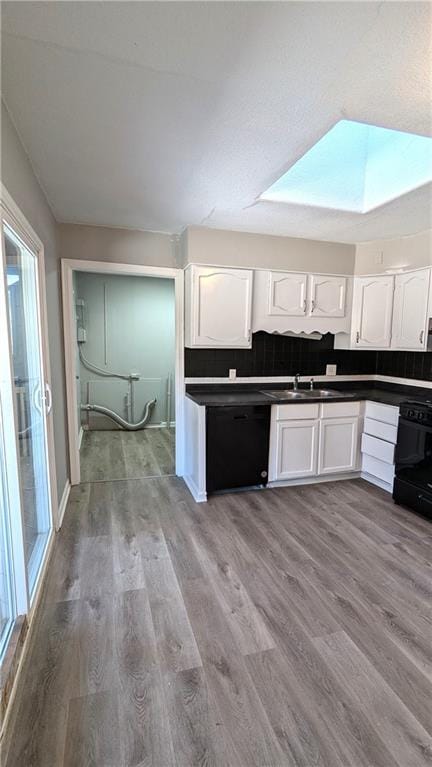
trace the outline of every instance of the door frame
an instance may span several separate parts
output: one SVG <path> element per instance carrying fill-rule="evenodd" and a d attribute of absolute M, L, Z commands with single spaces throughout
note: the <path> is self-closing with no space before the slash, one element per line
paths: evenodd
<path fill-rule="evenodd" d="M 45 414 L 46 424 L 46 438 L 47 460 L 51 528 L 45 546 L 44 558 L 40 567 L 31 598 L 28 585 L 28 577 L 24 561 L 22 543 L 23 533 L 23 521 L 21 517 L 19 525 L 13 530 L 14 570 L 18 614 L 23 613 L 31 614 L 37 602 L 55 531 L 60 525 L 57 486 L 53 414 L 53 407 Z M 3 221 L 11 228 L 36 257 L 37 263 L 38 322 L 41 347 L 41 361 L 44 380 L 52 391 L 51 371 L 49 349 L 44 245 L 2 182 L 0 203 L 1 225 L 1 256 L 4 260 Z M 8 392 L 7 413 L 9 420 L 13 418 L 15 431 L 15 440 L 9 440 L 7 447 L 8 451 L 15 451 L 18 467 L 18 446 L 16 405 L 12 391 Z M 12 482 L 13 493 L 20 495 L 21 516 L 23 509 L 18 471 L 13 470 L 8 472 L 8 481 Z M 9 357 L 9 369 L 13 370 L 9 331 L 6 340 L 7 347 L 6 352 Z"/>
<path fill-rule="evenodd" d="M 80 484 L 79 429 L 77 410 L 76 357 L 75 351 L 76 335 L 75 310 L 73 296 L 73 271 L 103 274 L 113 274 L 129 276 L 144 276 L 174 280 L 175 294 L 175 415 L 176 428 L 175 451 L 175 471 L 177 476 L 184 476 L 184 397 L 185 391 L 184 368 L 184 274 L 182 269 L 131 264 L 74 259 L 61 259 L 65 369 L 70 476 L 71 485 Z"/>

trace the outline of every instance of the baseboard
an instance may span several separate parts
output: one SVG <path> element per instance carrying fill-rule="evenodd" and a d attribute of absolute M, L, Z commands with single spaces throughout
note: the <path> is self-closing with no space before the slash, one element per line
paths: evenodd
<path fill-rule="evenodd" d="M 80 451 L 84 432 L 84 430 L 82 426 L 81 426 L 79 431 L 78 444 L 78 448 Z"/>
<path fill-rule="evenodd" d="M 198 503 L 207 502 L 207 492 L 199 490 L 191 476 L 183 476 L 183 479 L 194 499 Z"/>
<path fill-rule="evenodd" d="M 368 482 L 373 484 L 389 493 L 393 493 L 393 486 L 377 477 L 366 472 L 361 472 L 361 478 Z"/>
<path fill-rule="evenodd" d="M 59 530 L 62 524 L 64 516 L 71 489 L 71 485 L 68 479 L 65 484 L 65 485 L 59 505 L 57 517 L 57 525 L 56 529 Z"/>
<path fill-rule="evenodd" d="M 344 480 L 350 480 L 359 478 L 361 474 L 359 470 L 354 472 L 349 472 L 320 476 L 316 476 L 297 478 L 290 480 L 275 480 L 268 482 L 267 487 L 272 488 L 303 485 L 318 484 L 320 483 Z"/>

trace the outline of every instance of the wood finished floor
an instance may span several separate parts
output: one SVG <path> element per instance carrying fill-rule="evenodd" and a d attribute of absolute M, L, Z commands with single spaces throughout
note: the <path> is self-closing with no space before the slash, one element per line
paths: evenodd
<path fill-rule="evenodd" d="M 175 430 L 171 428 L 149 428 L 133 432 L 118 430 L 90 430 L 84 432 L 80 453 L 81 482 L 86 482 L 143 478 L 153 476 L 171 475 L 175 473 Z"/>
<path fill-rule="evenodd" d="M 20 688 L 3 751 L 4 767 L 194 767 L 317 767 L 419 767 L 432 764 L 431 649 L 431 577 L 432 525 L 393 503 L 388 495 L 361 480 L 224 495 L 196 505 L 181 480 L 169 477 L 134 481 L 86 484 L 73 488 L 63 528 L 58 535 L 31 650 L 26 660 Z"/>

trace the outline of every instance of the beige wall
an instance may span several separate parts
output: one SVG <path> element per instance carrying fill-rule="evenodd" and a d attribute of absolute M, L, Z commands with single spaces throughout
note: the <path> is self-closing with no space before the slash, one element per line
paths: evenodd
<path fill-rule="evenodd" d="M 410 267 L 414 268 L 432 266 L 432 229 L 425 232 L 403 238 L 373 241 L 356 245 L 355 274 L 381 273 L 392 268 Z"/>
<path fill-rule="evenodd" d="M 114 263 L 125 263 L 152 266 L 175 267 L 175 237 L 166 234 L 124 229 L 70 224 L 59 224 L 59 230 L 61 258 L 92 260 Z"/>
<path fill-rule="evenodd" d="M 355 246 L 353 245 L 295 238 L 282 237 L 196 227 L 189 227 L 182 237 L 182 246 L 179 250 L 181 259 L 187 263 L 205 263 L 219 265 L 250 267 L 269 269 L 310 271 L 315 272 L 352 274 L 354 270 L 355 254 Z"/>
<path fill-rule="evenodd" d="M 10 194 L 44 244 L 45 258 L 48 327 L 53 399 L 53 413 L 58 493 L 61 498 L 68 474 L 66 416 L 63 356 L 62 329 L 58 264 L 58 249 L 57 226 L 44 195 L 33 172 L 32 168 L 5 107 L 2 101 L 1 114 L 1 141 L 2 181 Z"/>

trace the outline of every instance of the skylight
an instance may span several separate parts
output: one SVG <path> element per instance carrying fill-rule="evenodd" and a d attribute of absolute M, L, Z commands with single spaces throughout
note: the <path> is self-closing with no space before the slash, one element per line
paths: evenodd
<path fill-rule="evenodd" d="M 262 194 L 260 199 L 320 207 L 362 213 L 366 213 L 427 183 L 432 180 L 432 139 L 418 135 L 342 119 L 313 146 L 282 176 L 267 190 Z"/>

